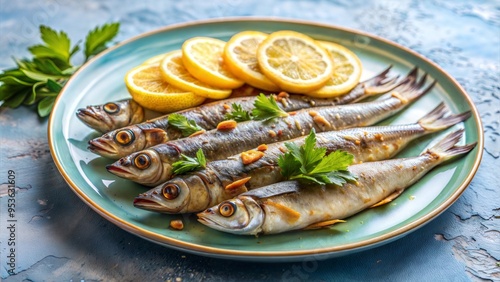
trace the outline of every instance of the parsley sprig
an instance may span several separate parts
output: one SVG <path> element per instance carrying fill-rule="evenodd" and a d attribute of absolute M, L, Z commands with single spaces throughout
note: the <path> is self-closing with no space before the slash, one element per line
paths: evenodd
<path fill-rule="evenodd" d="M 273 95 L 271 95 L 268 97 L 261 93 L 257 98 L 254 103 L 254 107 L 251 112 L 243 110 L 242 106 L 238 104 L 234 103 L 231 106 L 231 111 L 225 115 L 225 119 L 232 119 L 238 122 L 246 121 L 251 120 L 258 120 L 265 121 L 270 120 L 274 118 L 281 117 L 286 117 L 290 115 L 278 106 L 275 99 Z"/>
<path fill-rule="evenodd" d="M 288 150 L 285 154 L 281 155 L 278 160 L 278 165 L 280 166 L 282 174 L 286 179 L 303 181 L 316 183 L 322 185 L 329 184 L 342 185 L 348 181 L 353 181 L 357 178 L 348 170 L 348 166 L 353 163 L 353 155 L 346 152 L 338 150 L 333 152 L 326 156 L 326 148 L 316 148 L 316 134 L 314 128 L 306 138 L 304 144 L 300 147 L 296 144 L 292 142 L 286 142 L 285 146 Z"/>
<path fill-rule="evenodd" d="M 206 159 L 204 154 L 201 148 L 197 150 L 196 157 L 190 157 L 183 154 L 181 154 L 181 160 L 178 161 L 173 163 L 173 173 L 177 175 L 184 174 L 188 172 L 204 168 L 206 167 Z"/>
<path fill-rule="evenodd" d="M 33 59 L 14 59 L 17 67 L 5 70 L 0 73 L 0 101 L 3 101 L 0 107 L 5 107 L 16 108 L 22 105 L 32 105 L 37 104 L 37 110 L 40 117 L 49 116 L 57 96 L 64 85 L 71 76 L 80 66 L 76 66 L 71 63 L 71 59 L 80 49 L 79 42 L 71 47 L 71 42 L 67 34 L 62 31 L 56 31 L 46 26 L 41 25 L 40 28 L 41 37 L 43 44 L 32 45 L 28 48 L 29 52 L 33 55 Z M 119 27 L 119 23 L 110 23 L 94 29 L 89 32 L 86 38 L 84 50 L 85 62 L 93 56 L 104 50 L 109 42 L 117 35 Z"/>
<path fill-rule="evenodd" d="M 263 93 L 259 94 L 259 95 L 254 103 L 254 108 L 252 112 L 253 119 L 258 120 L 266 121 L 278 117 L 287 117 L 289 114 L 279 107 L 276 102 L 273 95 L 270 95 L 268 99 Z"/>
<path fill-rule="evenodd" d="M 232 103 L 231 106 L 231 111 L 227 113 L 226 113 L 225 117 L 226 121 L 231 119 L 237 121 L 235 122 L 240 122 L 247 121 L 252 119 L 252 114 L 247 111 L 243 110 L 242 106 L 241 105 L 236 103 Z"/>
<path fill-rule="evenodd" d="M 199 126 L 198 126 L 194 120 L 187 119 L 186 117 L 176 113 L 174 113 L 168 116 L 168 124 L 180 130 L 183 136 L 186 137 L 198 131 L 202 130 L 204 129 Z"/>

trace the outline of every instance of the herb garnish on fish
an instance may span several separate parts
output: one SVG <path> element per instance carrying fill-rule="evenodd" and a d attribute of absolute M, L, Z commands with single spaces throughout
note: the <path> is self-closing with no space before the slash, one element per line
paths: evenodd
<path fill-rule="evenodd" d="M 204 129 L 197 125 L 195 121 L 186 118 L 186 117 L 179 114 L 173 113 L 175 114 L 170 114 L 168 117 L 168 122 L 170 125 L 175 127 L 181 130 L 183 136 L 186 137 L 192 134 Z"/>
<path fill-rule="evenodd" d="M 254 107 L 255 107 L 252 111 L 252 115 L 254 120 L 259 120 L 264 121 L 272 119 L 278 117 L 286 117 L 290 115 L 278 106 L 275 99 L 273 95 L 270 95 L 268 99 L 264 94 L 260 93 L 257 99 L 254 103 Z"/>
<path fill-rule="evenodd" d="M 236 103 L 232 103 L 231 106 L 231 112 L 230 112 L 225 115 L 225 119 L 228 120 L 234 120 L 237 122 L 241 122 L 250 120 L 253 118 L 249 112 L 243 109 L 241 105 Z"/>
<path fill-rule="evenodd" d="M 261 93 L 257 98 L 254 103 L 254 107 L 251 112 L 243 110 L 240 104 L 234 103 L 231 106 L 231 112 L 227 113 L 225 117 L 226 121 L 230 119 L 240 122 L 252 120 L 257 120 L 264 121 L 279 117 L 286 117 L 290 115 L 278 106 L 273 94 L 268 97 Z"/>
<path fill-rule="evenodd" d="M 285 147 L 289 150 L 278 158 L 278 165 L 280 166 L 282 175 L 288 179 L 311 182 L 322 185 L 327 184 L 343 185 L 348 180 L 353 181 L 357 178 L 348 170 L 348 166 L 352 164 L 354 159 L 353 155 L 344 151 L 337 150 L 326 156 L 326 148 L 316 148 L 316 134 L 314 128 L 307 137 L 303 145 L 299 147 L 294 142 L 286 142 Z"/>
<path fill-rule="evenodd" d="M 181 160 L 174 163 L 173 164 L 173 173 L 177 175 L 184 174 L 188 172 L 207 167 L 206 166 L 206 160 L 205 156 L 201 148 L 196 152 L 196 157 L 194 158 L 181 154 Z"/>

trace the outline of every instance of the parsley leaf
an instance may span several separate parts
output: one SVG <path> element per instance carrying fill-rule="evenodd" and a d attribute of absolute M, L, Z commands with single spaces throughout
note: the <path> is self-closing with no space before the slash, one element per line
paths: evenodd
<path fill-rule="evenodd" d="M 181 160 L 178 161 L 173 163 L 173 173 L 177 175 L 184 174 L 188 172 L 204 168 L 206 167 L 206 159 L 203 152 L 201 148 L 197 151 L 195 158 L 190 157 L 183 154 L 181 154 Z"/>
<path fill-rule="evenodd" d="M 3 70 L 0 74 L 0 107 L 5 107 L 16 108 L 22 105 L 30 105 L 37 104 L 36 108 L 40 117 L 44 117 L 49 115 L 52 109 L 57 96 L 64 85 L 75 71 L 81 66 L 73 66 L 71 62 L 71 57 L 80 50 L 79 43 L 71 48 L 71 42 L 67 34 L 62 31 L 56 31 L 46 26 L 41 25 L 40 30 L 42 44 L 33 45 L 27 49 L 33 54 L 33 59 L 26 59 L 18 60 L 14 58 L 17 68 Z M 86 60 L 91 56 L 105 49 L 105 45 L 117 34 L 119 23 L 115 23 L 96 28 L 90 32 L 85 43 L 86 49 Z"/>
<path fill-rule="evenodd" d="M 278 117 L 287 117 L 288 113 L 286 112 L 278 106 L 275 99 L 273 95 L 270 95 L 268 99 L 263 93 L 259 94 L 259 95 L 254 103 L 254 108 L 252 111 L 253 118 L 256 120 L 261 120 L 266 121 Z"/>
<path fill-rule="evenodd" d="M 241 105 L 236 103 L 232 103 L 231 106 L 231 112 L 226 113 L 225 117 L 226 121 L 231 119 L 236 121 L 237 122 L 241 122 L 251 120 L 252 118 L 251 114 L 247 111 L 243 110 L 242 106 Z"/>
<path fill-rule="evenodd" d="M 57 60 L 59 64 L 66 67 L 70 65 L 70 40 L 67 34 L 62 31 L 58 32 L 46 26 L 42 25 L 40 27 L 41 38 L 45 45 L 35 45 L 28 48 L 35 58 L 51 58 Z"/>
<path fill-rule="evenodd" d="M 316 148 L 316 134 L 314 128 L 306 138 L 304 145 L 300 147 L 300 155 L 295 155 L 301 162 L 302 166 L 301 171 L 305 174 L 310 171 L 314 169 L 322 159 L 326 152 L 326 148 Z"/>
<path fill-rule="evenodd" d="M 284 177 L 288 179 L 295 175 L 297 175 L 301 173 L 300 168 L 301 170 L 301 163 L 292 153 L 288 152 L 278 157 L 278 164 L 281 169 L 281 173 Z"/>
<path fill-rule="evenodd" d="M 199 126 L 198 126 L 194 120 L 190 120 L 186 118 L 186 117 L 176 113 L 174 113 L 169 115 L 168 119 L 168 123 L 172 126 L 180 130 L 181 130 L 183 136 L 186 137 L 198 131 L 202 130 L 204 129 Z"/>
<path fill-rule="evenodd" d="M 281 169 L 281 173 L 286 179 L 303 181 L 315 183 L 322 185 L 327 184 L 343 185 L 347 181 L 353 181 L 357 177 L 348 171 L 348 167 L 353 161 L 353 155 L 343 151 L 338 150 L 326 156 L 326 148 L 316 148 L 316 136 L 314 128 L 309 135 L 305 138 L 304 144 L 299 147 L 296 143 L 286 142 L 285 147 L 289 150 L 278 158 L 278 164 Z"/>
<path fill-rule="evenodd" d="M 92 56 L 106 49 L 106 44 L 110 41 L 117 35 L 119 29 L 120 23 L 112 23 L 110 24 L 105 24 L 101 27 L 97 27 L 89 32 L 86 38 L 84 53 L 85 53 L 85 59 L 88 60 Z"/>

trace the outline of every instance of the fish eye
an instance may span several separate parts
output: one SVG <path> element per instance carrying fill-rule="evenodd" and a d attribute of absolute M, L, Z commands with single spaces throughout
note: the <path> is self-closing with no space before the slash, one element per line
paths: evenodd
<path fill-rule="evenodd" d="M 178 185 L 169 183 L 164 186 L 162 190 L 163 196 L 169 200 L 172 200 L 178 197 L 180 193 L 180 189 Z"/>
<path fill-rule="evenodd" d="M 137 155 L 134 160 L 134 163 L 137 168 L 142 170 L 146 169 L 150 166 L 151 162 L 149 155 L 142 153 L 138 155 Z"/>
<path fill-rule="evenodd" d="M 109 102 L 111 103 L 106 103 L 103 107 L 104 111 L 109 114 L 114 114 L 118 113 L 120 109 L 118 105 L 115 103 Z"/>
<path fill-rule="evenodd" d="M 135 139 L 135 135 L 133 131 L 129 129 L 125 129 L 117 132 L 114 137 L 114 140 L 121 145 L 125 145 L 124 146 L 131 144 Z"/>
<path fill-rule="evenodd" d="M 219 212 L 222 216 L 227 217 L 229 217 L 233 215 L 236 210 L 236 206 L 234 203 L 227 201 L 222 203 L 221 203 L 219 207 Z"/>

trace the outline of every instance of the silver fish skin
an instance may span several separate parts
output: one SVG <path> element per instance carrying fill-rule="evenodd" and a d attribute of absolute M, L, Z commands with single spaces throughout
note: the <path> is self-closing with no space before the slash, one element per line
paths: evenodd
<path fill-rule="evenodd" d="M 321 228 L 348 217 L 377 204 L 385 199 L 391 200 L 420 179 L 433 168 L 450 159 L 467 153 L 475 147 L 476 143 L 463 146 L 455 145 L 464 133 L 460 130 L 449 135 L 437 144 L 424 152 L 418 157 L 367 163 L 350 166 L 349 170 L 359 177 L 355 183 L 346 183 L 341 187 L 333 185 L 308 185 L 293 181 L 282 182 L 250 191 L 242 194 L 233 199 L 221 203 L 198 214 L 198 221 L 206 226 L 221 231 L 241 235 L 275 234 L 300 229 L 312 229 Z"/>
<path fill-rule="evenodd" d="M 228 158 L 207 163 L 206 168 L 183 175 L 176 176 L 164 183 L 136 197 L 134 201 L 134 206 L 140 208 L 153 211 L 167 213 L 186 213 L 199 212 L 246 191 L 273 184 L 284 180 L 277 162 L 278 158 L 282 155 L 286 142 L 294 142 L 298 147 L 304 143 L 305 137 L 301 137 L 288 141 L 269 144 L 262 158 L 250 164 L 244 164 L 239 154 Z M 327 148 L 327 154 L 337 150 L 342 150 L 354 155 L 354 164 L 370 161 L 377 161 L 391 158 L 403 149 L 412 141 L 424 135 L 443 130 L 465 120 L 470 117 L 470 111 L 461 114 L 453 115 L 443 102 L 414 124 L 365 127 L 319 133 L 316 135 L 317 147 Z M 251 177 L 245 184 L 237 186 L 233 189 L 225 189 L 229 184 Z"/>
<path fill-rule="evenodd" d="M 174 127 L 170 127 L 168 121 L 168 114 L 155 119 L 138 124 L 127 126 L 107 133 L 100 137 L 90 140 L 88 148 L 92 152 L 107 158 L 114 159 L 118 159 L 124 157 L 133 153 L 171 140 L 175 140 L 183 137 L 181 131 Z M 385 93 L 403 83 L 408 81 L 408 77 L 398 82 L 398 76 L 387 78 L 390 67 L 381 73 L 370 79 L 359 84 L 347 94 L 338 97 L 326 99 L 314 98 L 302 95 L 285 95 L 288 97 L 277 97 L 279 107 L 288 112 L 299 110 L 305 108 L 338 105 L 353 103 L 369 96 Z M 225 120 L 225 116 L 230 110 L 231 104 L 235 103 L 240 105 L 243 110 L 250 111 L 254 108 L 254 103 L 257 97 L 253 95 L 254 96 L 240 97 L 213 102 L 179 112 L 178 113 L 193 121 L 206 130 L 215 129 L 219 122 Z M 417 71 L 416 67 L 409 75 L 409 77 Z M 252 88 L 254 93 L 258 90 Z"/>
<path fill-rule="evenodd" d="M 81 108 L 76 111 L 76 116 L 86 125 L 91 128 L 103 133 L 132 124 L 144 121 L 145 115 L 145 109 L 133 100 L 131 99 L 125 99 L 119 101 L 111 102 L 101 105 L 88 106 L 85 108 Z"/>
<path fill-rule="evenodd" d="M 239 123 L 235 129 L 227 131 L 219 130 L 212 130 L 200 135 L 171 141 L 137 152 L 125 157 L 106 167 L 108 171 L 120 177 L 128 179 L 147 186 L 156 186 L 170 179 L 173 173 L 172 164 L 180 159 L 182 154 L 194 157 L 197 150 L 201 148 L 205 155 L 207 161 L 222 159 L 256 147 L 261 144 L 268 144 L 288 140 L 306 135 L 314 128 L 316 132 L 323 132 L 348 128 L 372 125 L 400 111 L 412 102 L 427 92 L 433 87 L 434 83 L 424 88 L 425 76 L 418 82 L 414 79 L 409 83 L 399 86 L 390 97 L 370 102 L 299 110 L 295 115 L 284 118 L 277 118 L 271 122 L 261 121 L 250 121 Z"/>

